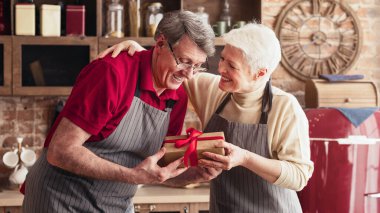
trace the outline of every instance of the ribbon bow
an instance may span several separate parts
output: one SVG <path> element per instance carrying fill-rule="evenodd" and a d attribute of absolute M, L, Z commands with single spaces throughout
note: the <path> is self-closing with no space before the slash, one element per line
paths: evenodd
<path fill-rule="evenodd" d="M 220 136 L 204 137 L 200 138 L 200 137 L 203 133 L 193 128 L 188 128 L 186 131 L 188 138 L 184 139 L 169 140 L 165 140 L 164 143 L 175 143 L 175 147 L 178 148 L 182 147 L 188 144 L 190 144 L 189 145 L 184 155 L 184 164 L 187 168 L 188 166 L 188 161 L 190 161 L 190 166 L 196 166 L 198 165 L 197 144 L 198 141 L 207 140 L 211 140 L 224 139 L 224 138 Z"/>

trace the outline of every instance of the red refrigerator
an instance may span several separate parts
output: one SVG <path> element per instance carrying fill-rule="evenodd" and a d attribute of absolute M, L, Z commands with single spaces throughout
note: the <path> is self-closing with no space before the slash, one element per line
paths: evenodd
<path fill-rule="evenodd" d="M 309 132 L 311 140 L 311 158 L 314 163 L 314 172 L 306 187 L 302 191 L 298 193 L 303 210 L 306 213 L 370 213 L 376 213 L 380 212 L 380 199 L 378 196 L 380 192 L 380 144 L 378 141 L 380 137 L 380 111 L 377 111 L 356 128 L 340 111 L 330 108 L 321 108 L 304 110 L 309 121 Z M 359 136 L 357 135 L 365 136 L 370 139 L 368 143 L 358 140 L 353 140 L 348 144 L 338 143 L 337 138 L 341 142 L 348 142 L 343 139 L 352 138 L 351 135 Z"/>

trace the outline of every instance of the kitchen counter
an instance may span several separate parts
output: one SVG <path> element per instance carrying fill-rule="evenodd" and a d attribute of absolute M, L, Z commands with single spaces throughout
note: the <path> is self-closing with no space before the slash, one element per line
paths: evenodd
<path fill-rule="evenodd" d="M 204 203 L 209 202 L 209 186 L 202 186 L 194 188 L 186 189 L 188 188 L 175 188 L 156 185 L 145 185 L 138 189 L 138 190 L 132 202 L 141 204 L 154 202 L 155 203 Z"/>
<path fill-rule="evenodd" d="M 4 190 L 0 192 L 0 206 L 21 206 L 22 204 L 23 198 L 24 196 L 19 191 L 13 190 Z"/>
<path fill-rule="evenodd" d="M 158 204 L 165 203 L 209 203 L 209 186 L 202 186 L 190 189 L 184 188 L 174 188 L 162 186 L 154 185 L 144 185 L 139 188 L 133 200 L 134 204 L 143 204 L 154 203 Z M 0 192 L 0 206 L 22 206 L 23 196 L 20 192 L 16 191 L 5 190 Z"/>

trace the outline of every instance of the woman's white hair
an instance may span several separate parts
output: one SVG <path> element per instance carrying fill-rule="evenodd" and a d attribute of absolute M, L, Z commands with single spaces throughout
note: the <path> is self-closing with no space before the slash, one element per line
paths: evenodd
<path fill-rule="evenodd" d="M 281 50 L 279 41 L 276 36 L 272 29 L 264 25 L 255 23 L 250 23 L 240 28 L 235 29 L 223 35 L 224 41 L 228 44 L 234 47 L 241 49 L 247 60 L 252 72 L 256 74 L 259 70 L 263 68 L 267 69 L 267 73 L 264 79 L 269 79 L 272 73 L 276 68 L 281 60 Z"/>

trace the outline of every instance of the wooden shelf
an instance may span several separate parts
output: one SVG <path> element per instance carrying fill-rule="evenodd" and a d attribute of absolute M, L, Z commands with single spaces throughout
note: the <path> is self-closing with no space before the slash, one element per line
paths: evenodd
<path fill-rule="evenodd" d="M 22 44 L 29 45 L 66 45 L 70 46 L 81 45 L 91 45 L 93 49 L 90 49 L 90 56 L 91 56 L 95 57 L 97 53 L 97 45 L 98 39 L 96 36 L 92 37 L 80 37 L 70 36 L 54 37 L 32 36 L 12 36 L 13 44 L 16 45 L 24 45 Z M 15 46 L 13 46 L 13 51 L 15 51 Z"/>
<path fill-rule="evenodd" d="M 31 71 L 30 64 L 33 57 L 52 58 L 50 65 L 56 61 L 67 69 L 66 64 L 72 64 L 77 69 L 85 59 L 88 63 L 96 57 L 99 52 L 115 44 L 128 39 L 136 41 L 146 48 L 153 46 L 156 43 L 152 37 L 134 37 L 112 38 L 103 38 L 106 30 L 106 20 L 107 8 L 111 0 L 94 0 L 92 1 L 83 1 L 86 9 L 86 37 L 69 37 L 65 36 L 57 37 L 27 36 L 15 36 L 17 35 L 0 36 L 0 47 L 2 47 L 3 58 L 2 71 L 0 68 L 0 95 L 21 95 L 32 96 L 36 95 L 59 96 L 65 96 L 70 94 L 73 83 L 67 81 L 61 85 L 49 82 L 45 84 L 38 83 L 35 78 L 35 74 Z M 181 9 L 193 11 L 196 11 L 198 6 L 204 6 L 206 11 L 209 15 L 209 19 L 211 24 L 215 23 L 219 18 L 222 11 L 223 1 L 185 0 L 140 0 L 141 20 L 141 27 L 144 28 L 144 17 L 147 5 L 157 1 L 162 3 L 164 12 Z M 256 2 L 249 0 L 229 0 L 230 8 L 230 14 L 232 18 L 232 24 L 240 20 L 249 21 L 256 20 L 261 21 L 261 1 Z M 215 42 L 217 49 L 216 55 L 209 58 L 210 71 L 216 73 L 220 52 L 225 43 L 222 38 L 217 37 Z M 39 7 L 43 4 L 57 4 L 62 1 L 66 5 L 74 3 L 74 0 L 35 0 L 37 14 L 39 11 Z M 120 3 L 124 5 L 125 35 L 129 35 L 128 0 L 120 0 Z M 10 0 L 10 8 L 11 34 L 14 34 L 15 14 L 15 7 L 16 0 Z M 69 70 L 71 77 L 81 70 Z M 48 72 L 50 80 L 54 69 L 50 67 Z M 58 82 L 62 77 L 67 77 L 60 75 L 56 76 Z M 63 50 L 67 54 L 62 56 L 59 52 Z M 72 58 L 63 65 L 65 58 Z M 36 25 L 41 22 L 36 18 Z M 78 55 L 78 51 L 83 55 Z M 40 59 L 34 59 L 35 62 Z"/>
<path fill-rule="evenodd" d="M 12 80 L 11 69 L 11 62 L 12 64 L 11 55 L 12 49 L 11 36 L 0 36 L 0 44 L 2 47 L 2 59 L 2 63 L 0 66 L 2 65 L 2 72 L 0 72 L 0 76 L 2 74 L 3 83 L 0 86 L 0 95 L 11 95 L 12 93 L 12 83 L 11 78 Z"/>
<path fill-rule="evenodd" d="M 100 38 L 99 39 L 99 51 L 102 51 L 109 47 L 113 45 L 121 42 L 127 40 L 133 40 L 137 42 L 143 46 L 153 46 L 155 43 L 153 37 L 132 37 L 114 38 L 106 38 L 102 37 Z"/>

